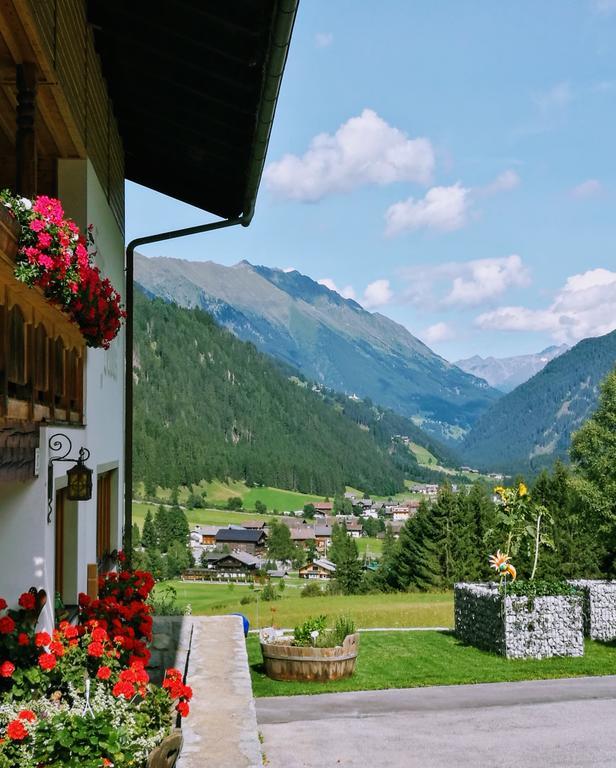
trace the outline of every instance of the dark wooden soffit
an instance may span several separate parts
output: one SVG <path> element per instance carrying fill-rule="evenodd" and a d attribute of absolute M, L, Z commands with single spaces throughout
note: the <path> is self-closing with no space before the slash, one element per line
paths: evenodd
<path fill-rule="evenodd" d="M 31 422 L 0 420 L 0 482 L 21 481 L 33 480 L 35 467 L 35 451 L 39 446 L 39 425 Z"/>
<path fill-rule="evenodd" d="M 88 18 L 95 28 L 95 40 L 124 145 L 127 178 L 225 218 L 247 215 L 254 205 L 297 6 L 298 0 L 135 0 L 88 0 Z"/>

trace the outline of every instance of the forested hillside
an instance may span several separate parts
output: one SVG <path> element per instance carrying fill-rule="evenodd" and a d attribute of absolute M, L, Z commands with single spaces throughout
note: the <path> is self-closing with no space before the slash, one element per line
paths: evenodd
<path fill-rule="evenodd" d="M 483 469 L 501 471 L 509 473 L 533 471 L 552 464 L 556 458 L 567 459 L 571 436 L 589 416 L 596 407 L 600 381 L 616 366 L 616 331 L 601 337 L 584 340 L 567 352 L 548 363 L 539 373 L 494 404 L 478 422 L 467 438 L 462 451 L 465 461 Z"/>
<path fill-rule="evenodd" d="M 135 482 L 143 481 L 151 493 L 157 484 L 169 487 L 228 477 L 254 483 L 318 494 L 333 494 L 348 485 L 377 494 L 390 494 L 402 490 L 405 477 L 431 479 L 435 474 L 419 466 L 407 447 L 392 440 L 394 434 L 404 434 L 427 448 L 446 465 L 450 459 L 446 451 L 409 420 L 364 402 L 360 403 L 328 391 L 313 391 L 313 385 L 216 325 L 207 312 L 185 309 L 159 299 L 150 299 L 137 290 L 135 298 L 134 415 L 135 446 L 134 459 Z"/>

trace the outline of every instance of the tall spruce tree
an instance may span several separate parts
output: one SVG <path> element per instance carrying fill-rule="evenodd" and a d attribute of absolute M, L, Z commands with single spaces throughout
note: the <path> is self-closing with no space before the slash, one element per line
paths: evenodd
<path fill-rule="evenodd" d="M 162 505 L 158 506 L 154 519 L 154 526 L 156 534 L 156 545 L 161 553 L 166 553 L 170 542 L 168 516 L 168 511 L 166 507 Z"/>
<path fill-rule="evenodd" d="M 336 533 L 336 540 L 334 545 L 334 534 L 332 530 L 332 547 L 329 555 L 336 566 L 336 582 L 344 594 L 353 594 L 360 591 L 362 582 L 362 569 L 356 541 L 347 534 L 346 526 L 333 526 L 338 529 Z"/>
<path fill-rule="evenodd" d="M 145 517 L 141 539 L 141 545 L 147 550 L 157 548 L 157 534 L 150 508 L 148 509 Z"/>
<path fill-rule="evenodd" d="M 168 542 L 169 547 L 174 542 L 179 542 L 185 546 L 187 545 L 190 534 L 190 529 L 185 512 L 177 505 L 167 510 L 166 523 Z"/>
<path fill-rule="evenodd" d="M 392 570 L 392 577 L 397 583 L 399 587 L 405 589 L 412 588 L 425 591 L 442 586 L 441 566 L 438 549 L 439 532 L 434 523 L 431 507 L 423 498 L 416 515 L 407 521 L 401 531 L 397 545 Z"/>

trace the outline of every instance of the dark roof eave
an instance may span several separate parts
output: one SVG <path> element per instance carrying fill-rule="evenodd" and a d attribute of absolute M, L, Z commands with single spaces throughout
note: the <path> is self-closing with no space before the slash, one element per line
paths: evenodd
<path fill-rule="evenodd" d="M 299 0 L 280 0 L 277 14 L 275 14 L 269 55 L 265 67 L 261 104 L 257 118 L 254 137 L 252 141 L 242 219 L 242 224 L 247 227 L 253 218 L 257 196 L 263 172 L 277 104 L 299 2 Z"/>

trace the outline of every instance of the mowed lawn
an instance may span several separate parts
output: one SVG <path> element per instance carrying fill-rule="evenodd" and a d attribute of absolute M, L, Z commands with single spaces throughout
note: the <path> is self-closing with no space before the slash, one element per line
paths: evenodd
<path fill-rule="evenodd" d="M 180 605 L 189 604 L 194 615 L 210 615 L 240 612 L 247 616 L 253 629 L 274 624 L 281 627 L 292 628 L 310 616 L 326 615 L 332 620 L 339 615 L 349 615 L 358 627 L 453 627 L 453 599 L 451 593 L 418 594 L 404 593 L 342 596 L 301 597 L 299 588 L 287 586 L 279 600 L 266 602 L 260 600 L 243 605 L 239 602 L 244 595 L 256 596 L 257 592 L 250 590 L 248 586 L 181 582 L 181 581 L 166 582 L 177 590 L 177 600 Z"/>
<path fill-rule="evenodd" d="M 384 632 L 362 633 L 356 671 L 352 678 L 326 683 L 302 683 L 274 681 L 265 676 L 262 666 L 262 659 L 258 638 L 250 636 L 247 643 L 254 695 L 259 697 L 347 691 L 496 682 L 616 674 L 616 647 L 587 640 L 585 656 L 580 658 L 557 658 L 541 660 L 511 660 L 461 644 L 451 633 L 431 631 L 419 632 Z"/>
<path fill-rule="evenodd" d="M 355 540 L 356 541 L 359 553 L 362 556 L 368 552 L 371 556 L 378 557 L 382 554 L 383 540 L 369 537 L 362 537 Z"/>

